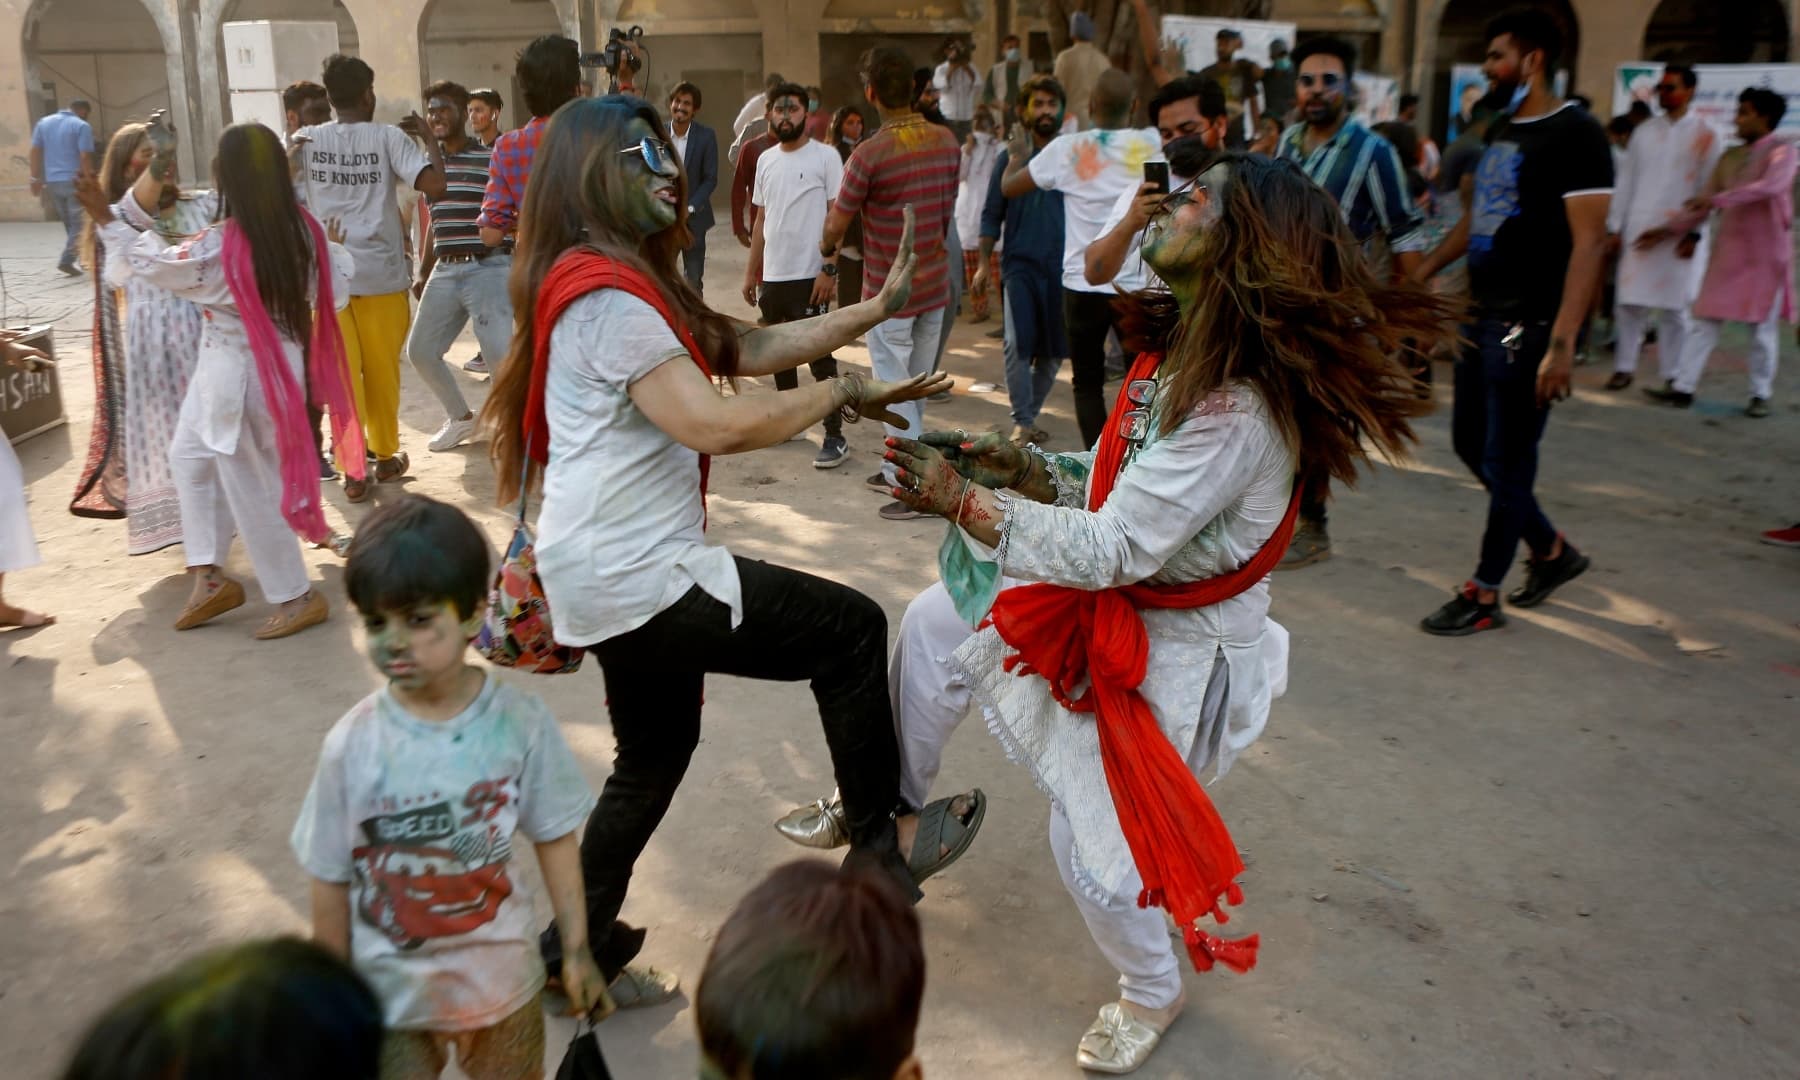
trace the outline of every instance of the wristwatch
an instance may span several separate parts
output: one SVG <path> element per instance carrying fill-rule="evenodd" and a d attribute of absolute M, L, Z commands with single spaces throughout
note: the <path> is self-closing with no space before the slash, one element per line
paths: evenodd
<path fill-rule="evenodd" d="M 820 272 L 823 275 L 835 278 L 839 273 L 838 266 L 834 263 L 827 263 L 822 265 Z"/>

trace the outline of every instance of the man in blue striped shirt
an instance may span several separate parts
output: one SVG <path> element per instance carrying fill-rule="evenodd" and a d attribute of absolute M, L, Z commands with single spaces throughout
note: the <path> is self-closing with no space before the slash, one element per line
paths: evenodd
<path fill-rule="evenodd" d="M 487 247 L 477 223 L 489 177 L 491 150 L 466 132 L 470 92 L 455 82 L 440 81 L 427 88 L 427 121 L 440 144 L 446 173 L 446 190 L 440 198 L 428 199 L 430 224 L 414 290 L 418 305 L 404 353 L 446 410 L 447 419 L 427 446 L 434 453 L 449 450 L 467 439 L 475 430 L 475 418 L 443 356 L 471 319 L 482 356 L 496 366 L 506 358 L 513 329 L 513 317 L 507 283 L 510 274 L 511 246 Z"/>
<path fill-rule="evenodd" d="M 1354 236 L 1365 245 L 1380 234 L 1392 254 L 1392 271 L 1397 279 L 1411 272 L 1427 245 L 1424 216 L 1408 192 L 1405 170 L 1393 145 L 1348 114 L 1356 54 L 1353 47 L 1338 38 L 1320 37 L 1303 42 L 1293 53 L 1302 121 L 1286 130 L 1280 141 L 1276 156 L 1297 162 L 1306 174 L 1336 199 Z M 1310 482 L 1302 500 L 1299 525 L 1279 569 L 1293 569 L 1320 561 L 1330 556 L 1330 541 L 1326 526 L 1327 482 Z"/>

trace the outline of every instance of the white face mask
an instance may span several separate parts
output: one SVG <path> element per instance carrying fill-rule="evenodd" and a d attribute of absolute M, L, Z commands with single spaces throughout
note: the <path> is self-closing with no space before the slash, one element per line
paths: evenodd
<path fill-rule="evenodd" d="M 1021 57 L 1020 49 L 1016 48 L 1010 48 L 1005 51 L 1004 58 L 1008 63 L 1017 63 Z"/>

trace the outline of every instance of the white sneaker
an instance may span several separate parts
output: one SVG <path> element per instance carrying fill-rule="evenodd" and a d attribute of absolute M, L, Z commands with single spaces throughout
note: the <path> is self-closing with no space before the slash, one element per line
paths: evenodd
<path fill-rule="evenodd" d="M 466 419 L 447 419 L 427 445 L 431 452 L 441 452 L 449 450 L 468 440 L 475 433 L 477 426 L 476 421 L 473 417 Z"/>

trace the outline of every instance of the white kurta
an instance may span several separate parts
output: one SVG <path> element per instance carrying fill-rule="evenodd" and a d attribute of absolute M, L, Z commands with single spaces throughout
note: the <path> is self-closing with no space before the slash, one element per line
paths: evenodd
<path fill-rule="evenodd" d="M 1687 201 L 1700 195 L 1723 148 L 1721 139 L 1698 115 L 1691 111 L 1677 122 L 1661 114 L 1641 124 L 1633 133 L 1615 183 L 1607 229 L 1622 239 L 1617 279 L 1617 304 L 1674 310 L 1687 308 L 1697 292 L 1700 274 L 1706 264 L 1705 252 L 1685 260 L 1678 257 L 1674 240 L 1645 251 L 1634 250 L 1633 241 L 1646 230 L 1666 225 Z"/>
<path fill-rule="evenodd" d="M 1005 576 L 1095 591 L 1137 582 L 1178 583 L 1219 576 L 1246 564 L 1273 534 L 1290 501 L 1296 461 L 1254 390 L 1241 385 L 1210 397 L 1168 437 L 1154 438 L 1128 460 L 1109 499 L 1098 513 L 1084 510 L 1091 453 L 1051 457 L 1060 493 L 1057 506 L 1007 499 L 999 559 Z M 1139 689 L 1176 749 L 1197 770 L 1211 761 L 1221 775 L 1265 727 L 1272 699 L 1285 691 L 1287 632 L 1267 617 L 1269 592 L 1266 580 L 1212 608 L 1141 611 L 1149 639 L 1148 671 Z M 1007 673 L 1002 664 L 1010 649 L 991 626 L 972 635 L 954 657 L 1008 755 L 1026 765 L 1068 818 L 1073 835 L 1072 869 L 1085 892 L 1110 904 L 1135 903 L 1136 867 L 1122 833 L 1102 766 L 1095 718 L 1061 708 L 1044 678 Z M 1226 663 L 1230 682 L 1223 709 L 1204 709 L 1208 684 L 1217 661 Z"/>
<path fill-rule="evenodd" d="M 156 232 L 140 233 L 117 219 L 102 229 L 107 248 L 118 251 L 133 278 L 201 307 L 204 319 L 198 361 L 182 407 L 181 424 L 191 427 L 208 449 L 228 456 L 236 451 L 255 364 L 244 327 L 225 276 L 222 258 L 222 226 L 209 228 L 185 243 L 171 246 Z M 334 298 L 339 309 L 349 301 L 350 254 L 339 245 L 329 244 Z M 297 374 L 303 371 L 304 358 L 297 342 L 282 339 L 287 360 Z"/>
<path fill-rule="evenodd" d="M 0 431 L 0 574 L 32 567 L 39 563 L 40 557 L 29 519 L 22 469 L 9 440 Z"/>

